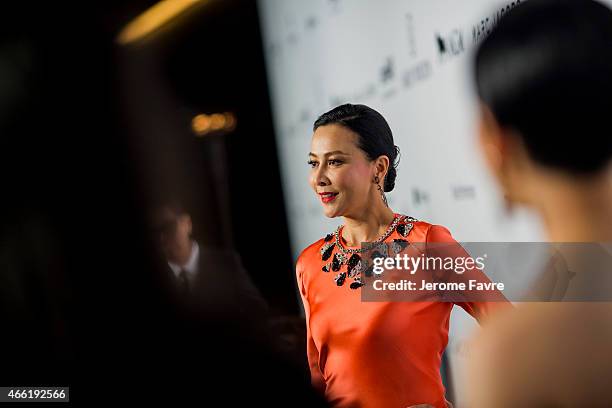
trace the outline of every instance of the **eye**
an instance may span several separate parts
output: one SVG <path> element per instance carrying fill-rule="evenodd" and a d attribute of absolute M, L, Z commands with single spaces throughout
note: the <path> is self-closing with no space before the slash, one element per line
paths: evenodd
<path fill-rule="evenodd" d="M 312 160 L 308 160 L 307 164 L 312 168 L 316 167 L 317 163 L 318 164 L 317 162 Z"/>
<path fill-rule="evenodd" d="M 334 159 L 330 159 L 328 162 L 329 165 L 336 166 L 341 165 L 343 162 L 340 160 Z"/>

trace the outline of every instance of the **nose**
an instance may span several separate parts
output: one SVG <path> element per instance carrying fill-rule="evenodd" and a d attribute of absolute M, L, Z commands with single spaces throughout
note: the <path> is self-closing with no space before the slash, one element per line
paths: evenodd
<path fill-rule="evenodd" d="M 318 186 L 326 186 L 330 184 L 330 181 L 326 174 L 326 171 L 325 166 L 321 166 L 315 170 L 313 175 L 314 181 L 314 183 Z"/>

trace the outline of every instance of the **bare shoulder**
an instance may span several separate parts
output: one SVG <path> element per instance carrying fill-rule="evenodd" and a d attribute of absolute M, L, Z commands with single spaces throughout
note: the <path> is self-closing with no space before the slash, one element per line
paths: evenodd
<path fill-rule="evenodd" d="M 570 404 L 580 402 L 585 403 L 606 394 L 608 387 L 600 378 L 612 376 L 612 367 L 607 351 L 612 341 L 612 303 L 538 303 L 522 303 L 516 308 L 510 308 L 489 321 L 474 338 L 470 348 L 473 352 L 470 359 L 469 372 L 475 382 L 471 392 L 475 406 L 501 406 L 510 400 L 515 404 L 539 404 L 551 402 L 553 398 L 559 398 Z M 564 396 L 558 390 L 564 390 Z"/>
<path fill-rule="evenodd" d="M 498 361 L 510 364 L 516 364 L 521 363 L 512 356 L 519 352 L 523 355 L 536 354 L 541 358 L 555 352 L 555 347 L 549 340 L 575 332 L 580 326 L 584 326 L 584 318 L 586 313 L 593 313 L 594 309 L 580 304 L 570 303 L 561 303 L 527 302 L 500 312 L 484 326 L 474 338 L 474 343 L 491 353 L 489 357 Z M 525 359 L 524 364 L 530 363 Z"/>
<path fill-rule="evenodd" d="M 612 328 L 608 331 L 603 328 L 612 326 L 612 303 L 598 302 L 525 302 L 504 314 L 494 321 L 488 335 L 493 339 L 500 337 L 508 337 L 513 339 L 530 333 L 530 338 L 535 339 L 562 336 L 570 336 L 577 338 L 584 336 L 590 336 L 595 333 L 602 335 L 612 333 Z M 548 344 L 546 348 L 550 350 L 556 350 Z"/>

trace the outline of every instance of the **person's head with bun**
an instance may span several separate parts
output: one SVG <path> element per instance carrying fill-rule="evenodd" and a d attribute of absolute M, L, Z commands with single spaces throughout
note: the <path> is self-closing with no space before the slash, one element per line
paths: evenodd
<path fill-rule="evenodd" d="M 612 182 L 609 171 L 612 148 L 611 98 L 612 94 L 612 11 L 602 4 L 589 0 L 524 0 L 502 17 L 476 52 L 474 71 L 478 95 L 481 103 L 480 138 L 487 163 L 509 201 L 526 205 L 541 222 L 546 241 L 563 244 L 549 246 L 542 265 L 527 267 L 531 287 L 522 294 L 529 300 L 508 314 L 500 313 L 491 318 L 472 342 L 474 352 L 466 366 L 467 383 L 465 404 L 470 407 L 553 406 L 611 406 L 609 383 L 597 379 L 612 376 L 612 361 L 605 353 L 593 352 L 595 344 L 611 344 L 612 336 L 609 331 L 610 311 L 601 300 L 601 293 L 609 292 L 610 255 L 598 244 L 612 242 Z M 520 351 L 505 353 L 509 345 L 520 345 Z M 586 331 L 585 321 L 603 323 L 590 325 Z M 596 375 L 593 367 L 605 367 L 608 373 L 598 369 Z M 526 241 L 533 241 L 530 232 Z"/>
<path fill-rule="evenodd" d="M 357 104 L 343 104 L 321 115 L 315 122 L 313 128 L 314 133 L 312 139 L 308 162 L 312 169 L 310 175 L 310 184 L 321 200 L 326 217 L 349 216 L 364 213 L 365 209 L 378 206 L 387 207 L 383 192 L 391 192 L 394 188 L 397 175 L 396 169 L 399 161 L 399 149 L 394 143 L 392 132 L 387 122 L 381 114 L 368 106 Z"/>
<path fill-rule="evenodd" d="M 520 4 L 505 15 L 477 49 L 474 66 L 475 82 L 481 104 L 480 139 L 487 161 L 509 200 L 538 207 L 545 205 L 541 202 L 566 188 L 580 188 L 600 181 L 604 183 L 612 154 L 612 127 L 610 99 L 612 95 L 612 11 L 607 7 L 594 1 L 556 0 L 530 0 Z"/>

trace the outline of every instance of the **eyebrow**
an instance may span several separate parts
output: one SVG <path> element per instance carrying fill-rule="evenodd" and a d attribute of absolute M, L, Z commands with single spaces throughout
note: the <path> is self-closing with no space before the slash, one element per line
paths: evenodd
<path fill-rule="evenodd" d="M 323 155 L 325 156 L 329 156 L 335 154 L 346 155 L 350 155 L 347 153 L 343 152 L 339 150 L 335 150 L 337 151 L 332 151 L 325 154 Z M 308 156 L 312 156 L 317 157 L 317 155 L 311 152 L 309 152 Z"/>

